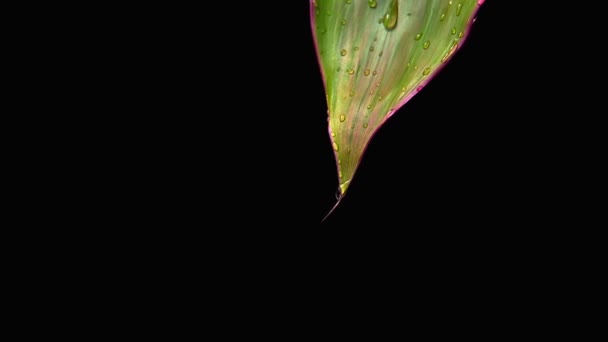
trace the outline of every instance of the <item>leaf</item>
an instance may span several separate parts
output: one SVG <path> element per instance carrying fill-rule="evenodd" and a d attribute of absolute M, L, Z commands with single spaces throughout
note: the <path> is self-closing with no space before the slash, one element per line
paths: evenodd
<path fill-rule="evenodd" d="M 344 196 L 351 182 L 365 150 L 374 134 L 392 115 L 426 85 L 441 69 L 461 46 L 468 34 L 475 14 L 483 0 L 311 0 L 310 4 L 313 35 L 326 93 L 329 119 L 329 131 L 335 155 L 339 178 L 340 199 Z"/>

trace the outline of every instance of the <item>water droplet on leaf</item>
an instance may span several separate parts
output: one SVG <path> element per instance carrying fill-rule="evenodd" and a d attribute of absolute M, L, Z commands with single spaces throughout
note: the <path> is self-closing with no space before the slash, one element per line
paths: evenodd
<path fill-rule="evenodd" d="M 385 14 L 383 18 L 383 22 L 385 29 L 390 30 L 394 29 L 396 27 L 398 20 L 398 4 L 399 4 L 398 0 L 392 0 L 388 10 Z"/>

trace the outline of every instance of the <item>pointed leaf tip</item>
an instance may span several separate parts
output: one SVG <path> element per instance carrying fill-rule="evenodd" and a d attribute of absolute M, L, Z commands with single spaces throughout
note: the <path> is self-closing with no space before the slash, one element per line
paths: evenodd
<path fill-rule="evenodd" d="M 339 190 L 343 197 L 350 185 L 363 155 L 372 137 L 385 122 L 391 116 L 421 90 L 449 61 L 465 40 L 476 12 L 484 0 L 437 0 L 417 1 L 395 0 L 311 0 L 310 4 L 313 35 L 327 99 L 330 136 L 335 157 L 339 179 Z"/>

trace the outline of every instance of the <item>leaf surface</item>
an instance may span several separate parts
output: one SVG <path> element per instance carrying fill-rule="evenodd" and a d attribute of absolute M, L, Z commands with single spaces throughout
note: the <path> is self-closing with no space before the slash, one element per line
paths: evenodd
<path fill-rule="evenodd" d="M 462 45 L 468 34 L 476 12 L 483 1 L 475 0 L 311 0 L 310 5 L 313 36 L 325 88 L 329 119 L 329 131 L 335 155 L 339 179 L 340 199 L 345 194 L 353 178 L 364 152 L 372 137 L 386 120 L 426 85 L 441 69 Z"/>

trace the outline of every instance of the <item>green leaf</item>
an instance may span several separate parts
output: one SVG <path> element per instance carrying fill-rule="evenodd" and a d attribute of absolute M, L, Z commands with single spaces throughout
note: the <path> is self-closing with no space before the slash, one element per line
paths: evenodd
<path fill-rule="evenodd" d="M 310 4 L 313 34 L 326 92 L 329 120 L 329 130 L 337 164 L 339 179 L 340 199 L 346 193 L 369 141 L 385 121 L 427 84 L 462 45 L 467 36 L 475 14 L 483 0 L 311 0 Z"/>

